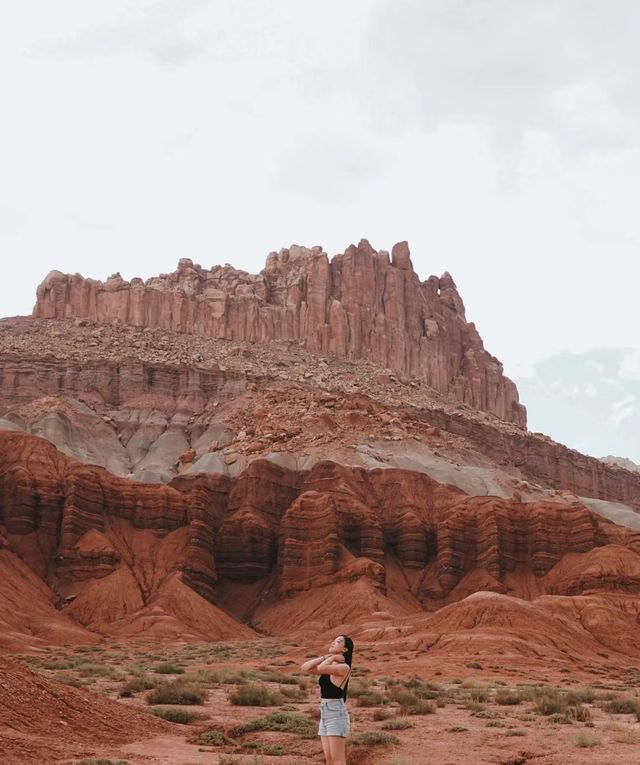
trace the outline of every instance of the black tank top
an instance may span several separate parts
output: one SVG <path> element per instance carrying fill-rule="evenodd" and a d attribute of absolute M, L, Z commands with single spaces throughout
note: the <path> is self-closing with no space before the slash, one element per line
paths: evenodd
<path fill-rule="evenodd" d="M 348 681 L 350 670 L 349 668 L 349 672 L 342 681 L 346 680 L 344 687 L 335 685 L 331 680 L 329 675 L 320 675 L 319 682 L 322 699 L 341 699 L 346 700 L 347 697 Z"/>

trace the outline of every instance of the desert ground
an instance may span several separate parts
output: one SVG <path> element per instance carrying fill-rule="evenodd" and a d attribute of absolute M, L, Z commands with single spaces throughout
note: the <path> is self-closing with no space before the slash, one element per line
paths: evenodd
<path fill-rule="evenodd" d="M 324 761 L 317 733 L 317 678 L 299 671 L 305 656 L 323 651 L 324 645 L 304 645 L 267 637 L 258 640 L 205 643 L 104 642 L 97 645 L 46 649 L 0 662 L 0 740 L 5 765 L 55 764 L 84 765 L 194 765 L 217 763 L 224 765 L 296 765 Z M 448 662 L 406 652 L 392 653 L 370 644 L 356 647 L 348 701 L 352 723 L 347 762 L 351 765 L 456 765 L 467 762 L 501 765 L 558 765 L 562 763 L 637 763 L 640 728 L 639 670 L 591 666 L 555 671 L 545 667 L 508 666 L 496 655 L 490 663 L 458 658 Z"/>

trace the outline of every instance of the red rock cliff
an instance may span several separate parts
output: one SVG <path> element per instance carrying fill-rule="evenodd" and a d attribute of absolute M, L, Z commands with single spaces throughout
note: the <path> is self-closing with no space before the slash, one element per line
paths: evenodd
<path fill-rule="evenodd" d="M 38 287 L 34 316 L 42 318 L 79 318 L 161 328 L 237 341 L 299 340 L 309 350 L 342 357 L 368 359 L 404 375 L 420 378 L 440 393 L 525 428 L 527 411 L 519 403 L 516 385 L 503 374 L 502 364 L 487 352 L 473 323 L 467 323 L 463 302 L 449 273 L 421 282 L 413 269 L 406 241 L 394 245 L 391 256 L 385 251 L 376 252 L 366 240 L 331 259 L 319 248 L 293 247 L 269 254 L 264 271 L 255 276 L 228 266 L 216 266 L 207 271 L 187 258 L 180 261 L 177 272 L 143 281 L 137 278 L 127 283 L 118 274 L 102 282 L 52 271 Z"/>

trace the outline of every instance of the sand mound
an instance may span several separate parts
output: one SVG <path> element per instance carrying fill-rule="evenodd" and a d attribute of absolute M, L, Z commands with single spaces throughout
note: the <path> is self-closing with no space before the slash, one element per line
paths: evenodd
<path fill-rule="evenodd" d="M 84 689 L 77 689 L 53 681 L 5 658 L 0 658 L 0 748 L 3 765 L 27 765 L 48 762 L 71 744 L 123 743 L 171 731 L 171 725 L 150 715 L 106 698 L 97 696 Z"/>
<path fill-rule="evenodd" d="M 53 644 L 59 645 L 97 642 L 99 637 L 87 631 L 57 611 L 53 604 L 54 596 L 50 589 L 14 554 L 7 550 L 0 550 L 0 651 L 22 651 L 41 646 Z"/>
<path fill-rule="evenodd" d="M 601 664 L 603 659 L 617 654 L 616 662 L 627 665 L 632 657 L 640 657 L 640 637 L 637 630 L 640 617 L 640 599 L 636 596 L 621 594 L 578 596 L 543 596 L 532 602 L 494 592 L 476 592 L 460 602 L 449 605 L 436 612 L 391 620 L 371 619 L 361 624 L 353 634 L 362 639 L 387 645 L 388 649 L 416 651 L 418 657 L 467 660 L 471 656 L 506 662 L 514 666 L 529 662 L 570 662 L 582 665 Z"/>

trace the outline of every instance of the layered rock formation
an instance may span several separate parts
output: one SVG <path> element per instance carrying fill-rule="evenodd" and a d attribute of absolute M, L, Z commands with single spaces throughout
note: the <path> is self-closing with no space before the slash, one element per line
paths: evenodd
<path fill-rule="evenodd" d="M 394 587 L 408 612 L 453 601 L 480 587 L 529 597 L 545 592 L 583 591 L 594 588 L 594 550 L 612 550 L 600 560 L 613 560 L 621 549 L 624 566 L 608 565 L 607 589 L 640 592 L 640 558 L 640 535 L 601 519 L 578 503 L 520 503 L 494 498 L 470 497 L 458 489 L 435 482 L 425 474 L 393 469 L 366 470 L 322 461 L 308 471 L 295 472 L 265 461 L 256 461 L 235 480 L 223 476 L 183 475 L 170 486 L 139 485 L 68 459 L 45 441 L 19 433 L 0 432 L 0 538 L 7 554 L 18 557 L 51 588 L 64 615 L 93 630 L 126 635 L 203 636 L 241 635 L 245 629 L 215 607 L 219 578 L 228 583 L 264 582 L 272 599 L 347 582 L 366 582 L 385 597 Z M 405 592 L 387 577 L 399 566 Z"/>
<path fill-rule="evenodd" d="M 474 325 L 466 321 L 464 306 L 450 274 L 421 281 L 413 269 L 406 241 L 393 246 L 392 253 L 376 252 L 366 240 L 330 260 L 320 248 L 293 247 L 269 255 L 265 269 L 257 276 L 226 266 L 205 270 L 188 259 L 181 260 L 175 273 L 146 280 L 134 279 L 129 283 L 116 274 L 105 283 L 52 271 L 38 288 L 34 316 L 42 318 L 84 318 L 104 323 L 117 322 L 239 341 L 264 342 L 288 340 L 299 341 L 309 350 L 340 357 L 369 359 L 403 375 L 419 378 L 444 395 L 525 428 L 526 416 L 513 382 L 504 376 L 501 363 L 487 352 Z"/>
<path fill-rule="evenodd" d="M 328 457 L 350 464 L 405 466 L 426 471 L 438 480 L 458 485 L 470 493 L 511 496 L 516 485 L 526 499 L 542 498 L 541 493 L 521 487 L 524 482 L 581 496 L 622 503 L 640 510 L 640 474 L 579 453 L 538 434 L 533 434 L 466 406 L 449 404 L 415 381 L 403 380 L 364 361 L 329 360 L 289 344 L 239 344 L 159 330 L 24 318 L 0 321 L 0 428 L 26 431 L 47 438 L 69 456 L 142 481 L 168 481 L 180 471 L 240 474 L 250 460 L 278 455 L 278 462 L 294 468 Z"/>

